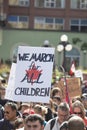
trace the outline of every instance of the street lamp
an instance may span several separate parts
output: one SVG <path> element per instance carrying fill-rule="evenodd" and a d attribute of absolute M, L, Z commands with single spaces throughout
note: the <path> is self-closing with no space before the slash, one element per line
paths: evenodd
<path fill-rule="evenodd" d="M 84 55 L 83 57 L 84 59 L 84 63 L 83 61 L 84 65 L 84 69 L 86 69 L 86 60 L 87 48 L 87 42 L 84 42 L 81 46 L 81 50 L 82 50 Z"/>
<path fill-rule="evenodd" d="M 70 51 L 72 49 L 72 45 L 70 43 L 69 45 L 67 34 L 66 36 L 65 34 L 61 36 L 60 39 L 61 42 L 58 44 L 57 49 L 58 52 L 62 52 L 63 50 L 63 66 L 66 72 L 66 51 Z"/>
<path fill-rule="evenodd" d="M 43 44 L 43 47 L 50 47 L 50 43 L 49 40 L 45 40 Z"/>

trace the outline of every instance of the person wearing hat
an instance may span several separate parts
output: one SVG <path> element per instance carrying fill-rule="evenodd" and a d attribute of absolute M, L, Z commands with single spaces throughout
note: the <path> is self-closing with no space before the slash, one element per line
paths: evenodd
<path fill-rule="evenodd" d="M 33 114 L 35 113 L 33 109 L 29 108 L 27 109 L 25 109 L 22 115 L 23 119 L 25 119 L 28 115 Z"/>

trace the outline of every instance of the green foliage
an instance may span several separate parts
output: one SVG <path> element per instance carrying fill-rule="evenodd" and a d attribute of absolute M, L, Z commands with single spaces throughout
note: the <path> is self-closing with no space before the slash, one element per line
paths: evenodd
<path fill-rule="evenodd" d="M 82 51 L 87 50 L 87 42 L 84 42 L 81 47 L 81 49 Z"/>
<path fill-rule="evenodd" d="M 1 65 L 0 66 L 0 75 L 3 75 L 5 73 L 10 73 L 10 67 L 8 65 L 4 64 L 3 64 Z"/>
<path fill-rule="evenodd" d="M 77 37 L 78 38 L 74 38 L 73 37 L 72 42 L 75 46 L 77 43 L 83 41 L 81 39 Z"/>

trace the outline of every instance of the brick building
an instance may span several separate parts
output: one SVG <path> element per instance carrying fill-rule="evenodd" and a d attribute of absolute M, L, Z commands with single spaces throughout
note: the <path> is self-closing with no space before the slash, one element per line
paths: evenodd
<path fill-rule="evenodd" d="M 48 30 L 66 31 L 87 32 L 87 0 L 0 0 L 0 8 L 1 20 L 5 20 L 3 24 L 3 26 L 5 26 L 8 28 L 14 28 L 27 29 L 31 29 Z"/>
<path fill-rule="evenodd" d="M 60 37 L 64 32 L 68 35 L 70 44 L 73 44 L 73 48 L 71 52 L 67 52 L 66 55 L 66 60 L 68 64 L 66 65 L 70 65 L 71 60 L 73 59 L 76 61 L 76 65 L 79 66 L 83 66 L 81 67 L 87 68 L 87 59 L 86 61 L 87 55 L 87 39 L 86 35 L 87 31 L 87 0 L 0 0 L 0 58 L 3 58 L 4 60 L 8 59 L 12 59 L 11 58 L 13 54 L 18 49 L 16 49 L 20 42 L 24 43 L 28 43 L 30 45 L 37 46 L 41 46 L 43 40 L 49 40 L 55 48 L 56 50 L 57 45 L 60 41 L 59 42 Z M 62 64 L 62 58 L 60 58 L 63 54 L 57 53 L 57 50 L 56 53 L 56 60 L 57 64 Z M 82 45 L 84 45 L 82 50 L 80 50 Z M 16 50 L 13 52 L 14 48 Z"/>

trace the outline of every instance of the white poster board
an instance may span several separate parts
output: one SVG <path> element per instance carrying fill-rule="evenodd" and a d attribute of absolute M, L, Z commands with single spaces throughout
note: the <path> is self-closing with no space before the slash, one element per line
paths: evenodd
<path fill-rule="evenodd" d="M 83 75 L 82 70 L 76 70 L 75 73 L 75 77 L 77 77 L 81 78 L 81 81 L 83 81 Z"/>
<path fill-rule="evenodd" d="M 49 101 L 50 95 L 51 83 L 52 77 L 52 73 L 54 58 L 54 53 L 55 49 L 54 48 L 38 47 L 20 46 L 19 45 L 18 50 L 17 63 L 15 77 L 15 81 L 13 99 L 14 101 L 31 102 L 39 102 L 48 103 Z"/>
<path fill-rule="evenodd" d="M 16 67 L 16 63 L 12 63 L 12 64 L 9 77 L 7 88 L 6 87 L 5 99 L 12 100 L 13 100 L 14 89 L 15 79 L 15 75 Z"/>

